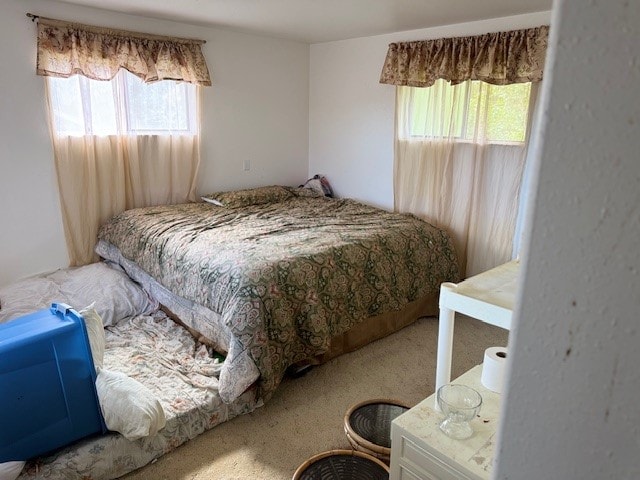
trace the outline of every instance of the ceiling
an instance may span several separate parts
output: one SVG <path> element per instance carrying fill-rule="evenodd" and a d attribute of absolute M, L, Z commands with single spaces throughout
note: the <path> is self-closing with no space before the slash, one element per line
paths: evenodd
<path fill-rule="evenodd" d="M 550 10 L 552 0 L 160 0 L 63 0 L 67 3 L 87 6 L 159 19 L 171 20 L 206 26 L 225 28 L 255 34 L 309 43 L 316 43 L 389 33 L 541 11 Z"/>

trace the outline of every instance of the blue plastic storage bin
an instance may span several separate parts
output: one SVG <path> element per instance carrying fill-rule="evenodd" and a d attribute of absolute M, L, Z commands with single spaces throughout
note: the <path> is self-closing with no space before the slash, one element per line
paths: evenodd
<path fill-rule="evenodd" d="M 52 308 L 43 310 L 0 324 L 0 462 L 15 460 L 24 460 L 47 453 L 83 437 L 98 433 L 104 433 L 106 429 L 101 413 L 95 386 L 96 375 L 84 320 L 80 314 L 66 304 L 52 304 Z"/>

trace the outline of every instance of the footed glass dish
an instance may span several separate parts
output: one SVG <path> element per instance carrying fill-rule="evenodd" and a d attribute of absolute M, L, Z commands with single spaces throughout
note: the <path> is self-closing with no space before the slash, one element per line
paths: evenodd
<path fill-rule="evenodd" d="M 478 415 L 482 404 L 482 398 L 480 394 L 472 388 L 465 385 L 455 384 L 446 384 L 439 388 L 437 392 L 437 402 L 440 409 L 445 416 L 439 427 L 445 434 L 452 438 L 460 440 L 468 438 L 473 435 L 473 429 L 469 422 Z"/>

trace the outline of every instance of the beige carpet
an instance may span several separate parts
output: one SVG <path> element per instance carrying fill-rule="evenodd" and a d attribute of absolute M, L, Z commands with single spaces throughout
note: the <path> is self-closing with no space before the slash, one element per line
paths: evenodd
<path fill-rule="evenodd" d="M 285 379 L 269 403 L 254 412 L 234 419 L 218 426 L 187 443 L 153 463 L 122 478 L 128 480 L 159 479 L 174 480 L 238 480 L 257 479 L 290 480 L 297 467 L 312 455 L 326 450 L 349 447 L 343 428 L 343 417 L 348 408 L 358 402 L 375 398 L 396 398 L 413 405 L 433 393 L 437 344 L 437 318 L 424 318 L 403 330 L 354 352 L 337 358 L 312 370 L 300 379 Z M 508 333 L 504 330 L 458 315 L 455 328 L 453 374 L 454 378 L 473 366 L 482 362 L 484 350 L 490 346 L 506 345 Z"/>

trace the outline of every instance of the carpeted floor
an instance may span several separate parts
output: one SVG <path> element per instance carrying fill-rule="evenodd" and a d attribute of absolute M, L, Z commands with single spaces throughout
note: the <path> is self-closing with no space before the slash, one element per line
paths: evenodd
<path fill-rule="evenodd" d="M 250 414 L 238 417 L 211 430 L 192 440 L 153 463 L 122 478 L 129 480 L 151 479 L 156 480 L 247 480 L 251 479 L 290 480 L 297 467 L 312 455 L 326 450 L 349 447 L 343 428 L 343 417 L 348 408 L 358 402 L 374 398 L 396 398 L 413 405 L 433 393 L 437 344 L 437 318 L 423 318 L 403 330 L 352 353 L 344 355 L 312 370 L 300 379 L 285 379 L 269 403 Z M 483 360 L 484 350 L 491 346 L 506 345 L 508 332 L 458 314 L 455 328 L 453 362 L 453 379 Z"/>

